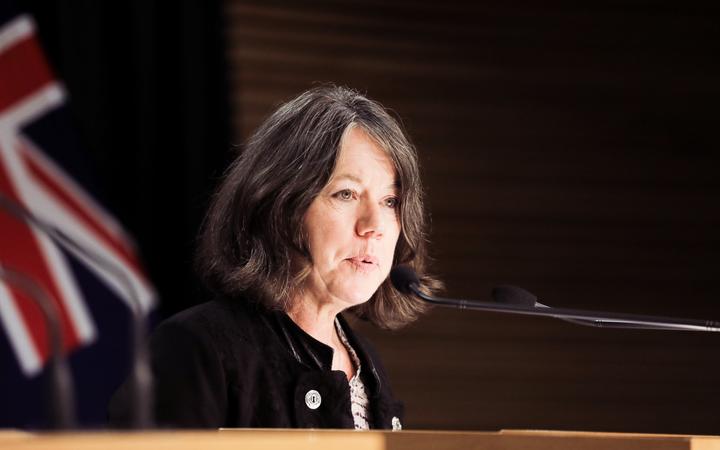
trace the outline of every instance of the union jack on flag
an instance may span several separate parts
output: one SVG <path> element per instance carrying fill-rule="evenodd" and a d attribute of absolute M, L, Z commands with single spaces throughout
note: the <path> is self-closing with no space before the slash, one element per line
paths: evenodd
<path fill-rule="evenodd" d="M 41 285 L 55 300 L 62 319 L 64 349 L 68 352 L 89 345 L 98 339 L 99 331 L 89 303 L 106 301 L 98 298 L 89 298 L 89 290 L 82 285 L 88 274 L 95 277 L 94 284 L 103 286 L 115 297 L 125 302 L 129 308 L 135 308 L 134 298 L 138 297 L 145 312 L 149 311 L 155 302 L 155 294 L 139 263 L 132 241 L 117 222 L 88 192 L 80 179 L 70 172 L 70 162 L 77 162 L 77 148 L 71 148 L 68 116 L 65 105 L 66 93 L 49 68 L 35 35 L 35 24 L 27 14 L 4 17 L 0 13 L 0 193 L 23 207 L 42 222 L 60 231 L 83 250 L 63 245 L 44 232 L 22 221 L 0 208 L 0 265 L 25 274 Z M 20 290 L 0 280 L 0 321 L 22 373 L 29 377 L 39 373 L 48 357 L 47 331 L 39 309 Z M 95 255 L 107 264 L 98 265 L 87 255 Z M 68 157 L 70 150 L 76 156 Z"/>

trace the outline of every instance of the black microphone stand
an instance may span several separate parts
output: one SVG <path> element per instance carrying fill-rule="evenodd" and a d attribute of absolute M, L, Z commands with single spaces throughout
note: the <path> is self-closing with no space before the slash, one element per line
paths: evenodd
<path fill-rule="evenodd" d="M 497 302 L 505 304 L 512 304 L 524 306 L 528 308 L 551 308 L 551 307 L 537 301 L 537 296 L 524 289 L 516 286 L 506 285 L 501 285 L 492 289 L 492 298 Z M 655 324 L 644 324 L 621 321 L 608 321 L 600 319 L 584 320 L 556 317 L 561 320 L 578 325 L 590 327 L 620 329 L 647 330 L 672 330 L 676 329 L 661 325 Z"/>
<path fill-rule="evenodd" d="M 101 255 L 89 250 L 57 229 L 41 220 L 23 206 L 4 195 L 0 192 L 0 210 L 5 210 L 11 214 L 17 219 L 38 229 L 70 250 L 79 254 L 116 277 L 126 289 L 131 298 L 133 305 L 131 312 L 132 321 L 131 326 L 132 364 L 131 381 L 134 410 L 132 427 L 141 429 L 154 427 L 152 373 L 150 367 L 148 346 L 145 337 L 147 329 L 148 318 L 135 287 L 124 272 L 118 268 L 116 264 Z"/>
<path fill-rule="evenodd" d="M 632 314 L 617 313 L 564 308 L 537 308 L 511 304 L 503 305 L 491 302 L 437 297 L 426 294 L 420 290 L 419 280 L 413 270 L 405 266 L 398 266 L 391 271 L 391 279 L 396 288 L 402 292 L 412 293 L 421 299 L 433 305 L 463 309 L 534 316 L 550 317 L 588 322 L 612 322 L 624 324 L 624 327 L 649 328 L 667 330 L 713 332 L 720 332 L 720 322 L 707 320 L 678 318 Z"/>
<path fill-rule="evenodd" d="M 73 429 L 76 424 L 74 393 L 72 379 L 63 348 L 63 342 L 62 327 L 58 310 L 49 293 L 36 282 L 26 275 L 10 268 L 0 265 L 0 279 L 26 293 L 39 307 L 47 328 L 48 347 L 50 352 L 48 364 L 48 375 L 46 388 L 50 399 L 48 414 L 49 425 L 53 429 Z"/>

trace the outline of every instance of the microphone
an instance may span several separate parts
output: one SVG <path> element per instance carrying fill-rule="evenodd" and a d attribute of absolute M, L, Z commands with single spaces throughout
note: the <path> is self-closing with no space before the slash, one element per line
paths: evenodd
<path fill-rule="evenodd" d="M 21 290 L 39 307 L 48 331 L 47 336 L 50 351 L 49 370 L 46 387 L 50 400 L 48 410 L 50 428 L 55 429 L 72 429 L 75 425 L 75 413 L 74 392 L 72 379 L 63 348 L 62 324 L 59 312 L 49 293 L 31 278 L 20 272 L 0 265 L 0 280 Z"/>
<path fill-rule="evenodd" d="M 395 289 L 406 295 L 413 294 L 414 292 L 411 286 L 420 286 L 420 281 L 415 272 L 412 268 L 406 265 L 400 265 L 395 267 L 391 270 L 390 275 L 391 281 Z"/>
<path fill-rule="evenodd" d="M 503 304 L 471 300 L 436 297 L 423 293 L 420 289 L 420 281 L 413 269 L 407 266 L 396 266 L 392 270 L 390 275 L 391 281 L 397 290 L 406 294 L 412 294 L 429 303 L 436 305 L 455 308 L 535 316 L 553 317 L 565 320 L 577 321 L 589 323 L 598 322 L 603 326 L 608 322 L 612 327 L 713 332 L 720 332 L 720 322 L 715 321 L 629 314 L 562 308 L 554 308 L 543 305 L 536 307 L 537 300 L 535 296 L 528 292 L 519 288 L 509 289 L 500 289 L 498 293 L 499 298 L 512 301 Z"/>
<path fill-rule="evenodd" d="M 132 368 L 131 374 L 132 386 L 132 394 L 134 410 L 132 428 L 153 428 L 154 422 L 152 410 L 153 392 L 152 381 L 152 372 L 150 367 L 148 346 L 145 340 L 145 335 L 147 328 L 147 315 L 144 311 L 143 304 L 135 286 L 124 272 L 112 261 L 100 254 L 87 248 L 61 231 L 43 221 L 22 205 L 0 192 L 0 210 L 5 210 L 16 219 L 41 231 L 55 241 L 113 275 L 126 290 L 135 306 L 131 309 L 131 328 Z"/>
<path fill-rule="evenodd" d="M 508 285 L 501 285 L 493 288 L 491 294 L 494 300 L 501 303 L 514 304 L 521 305 L 532 308 L 550 308 L 550 307 L 537 301 L 537 296 L 524 289 L 516 286 Z M 621 321 L 593 320 L 585 320 L 556 317 L 559 319 L 571 323 L 584 326 L 605 328 L 626 329 L 668 330 L 672 330 L 677 329 L 660 325 L 650 324 L 645 324 Z"/>
<path fill-rule="evenodd" d="M 546 306 L 538 302 L 537 296 L 522 288 L 510 285 L 499 285 L 492 289 L 491 295 L 496 302 L 507 304 L 514 304 L 529 307 L 546 307 Z"/>

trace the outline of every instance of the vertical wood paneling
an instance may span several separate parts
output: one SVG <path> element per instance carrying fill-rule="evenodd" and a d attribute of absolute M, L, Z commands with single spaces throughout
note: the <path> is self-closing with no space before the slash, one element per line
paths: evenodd
<path fill-rule="evenodd" d="M 260 2 L 228 0 L 226 10 L 237 141 L 241 143 L 276 105 L 319 82 L 330 81 L 360 89 L 399 113 L 419 149 L 433 225 L 432 236 L 436 272 L 446 281 L 449 295 L 486 298 L 493 284 L 512 283 L 526 287 L 552 305 L 720 319 L 720 233 L 717 103 L 720 98 L 720 71 L 717 60 L 718 10 L 676 3 L 667 7 L 643 2 L 470 3 L 456 2 Z M 389 334 L 360 325 L 379 347 L 400 396 L 406 400 L 409 427 L 466 429 L 540 428 L 720 434 L 716 403 L 720 400 L 720 336 L 694 334 L 586 329 L 559 322 L 437 309 L 407 329 Z"/>

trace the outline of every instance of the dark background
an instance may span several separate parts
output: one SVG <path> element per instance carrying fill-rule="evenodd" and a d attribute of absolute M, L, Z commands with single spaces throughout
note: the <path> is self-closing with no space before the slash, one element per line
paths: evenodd
<path fill-rule="evenodd" d="M 718 147 L 719 53 L 718 9 L 691 2 L 598 1 L 576 2 L 356 2 L 181 1 L 167 3 L 139 1 L 110 2 L 83 1 L 23 2 L 36 16 L 42 40 L 60 77 L 64 78 L 103 198 L 137 239 L 146 266 L 162 297 L 161 314 L 166 315 L 208 298 L 191 270 L 193 241 L 211 191 L 239 145 L 274 107 L 317 82 L 331 81 L 357 88 L 391 108 L 401 116 L 420 153 L 431 215 L 434 270 L 446 282 L 448 295 L 487 299 L 492 285 L 514 283 L 535 292 L 543 302 L 556 306 L 720 319 L 718 276 L 720 267 Z M 401 332 L 381 332 L 361 325 L 382 353 L 398 394 L 407 402 L 407 428 L 461 429 L 537 428 L 720 434 L 717 405 L 720 400 L 720 336 L 690 333 L 596 330 L 554 321 L 437 309 Z"/>

